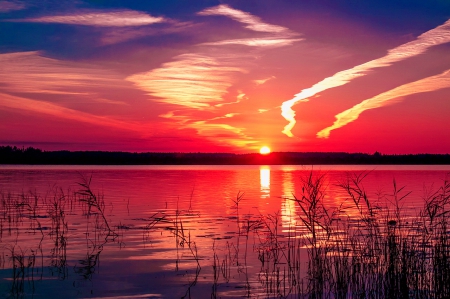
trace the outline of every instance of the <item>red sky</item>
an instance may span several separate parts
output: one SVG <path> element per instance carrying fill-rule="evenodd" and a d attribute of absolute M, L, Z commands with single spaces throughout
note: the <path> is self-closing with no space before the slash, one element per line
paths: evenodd
<path fill-rule="evenodd" d="M 62 1 L 57 5 L 39 1 L 0 1 L 0 145 L 32 146 L 48 150 L 94 150 L 256 153 L 264 144 L 274 151 L 330 151 L 400 153 L 449 153 L 450 97 L 450 6 L 442 1 L 414 2 L 391 1 L 385 7 L 374 1 L 356 5 L 344 0 L 339 4 L 323 0 L 313 3 L 294 3 L 290 1 L 193 1 L 183 5 L 175 1 L 164 3 L 115 1 L 102 3 Z"/>

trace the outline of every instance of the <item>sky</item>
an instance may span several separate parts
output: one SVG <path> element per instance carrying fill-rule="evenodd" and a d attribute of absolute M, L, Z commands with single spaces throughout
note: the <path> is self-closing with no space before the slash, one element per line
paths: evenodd
<path fill-rule="evenodd" d="M 93 150 L 147 152 L 216 152 L 247 153 L 256 152 L 265 145 L 278 152 L 353 152 L 395 154 L 450 153 L 450 1 L 446 0 L 301 0 L 160 1 L 100 0 L 83 1 L 45 0 L 0 0 L 0 145 L 40 148 L 44 150 Z"/>

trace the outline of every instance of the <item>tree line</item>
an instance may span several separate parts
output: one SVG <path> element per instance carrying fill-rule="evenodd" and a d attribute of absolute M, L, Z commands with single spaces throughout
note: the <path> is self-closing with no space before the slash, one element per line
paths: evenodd
<path fill-rule="evenodd" d="M 274 152 L 267 155 L 262 155 L 258 153 L 239 154 L 227 153 L 209 153 L 147 152 L 143 153 L 111 151 L 45 151 L 32 147 L 0 146 L 0 164 L 24 164 L 47 165 L 258 165 L 262 164 L 275 165 L 333 165 L 347 164 L 362 165 L 366 164 L 373 165 L 380 164 L 409 165 L 441 165 L 450 164 L 450 154 L 413 154 L 391 155 L 375 152 L 374 154 L 337 152 Z"/>

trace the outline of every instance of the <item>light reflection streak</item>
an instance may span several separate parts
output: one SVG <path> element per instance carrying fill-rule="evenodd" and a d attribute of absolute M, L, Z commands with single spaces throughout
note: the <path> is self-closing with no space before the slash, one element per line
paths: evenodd
<path fill-rule="evenodd" d="M 261 166 L 260 169 L 260 176 L 261 194 L 261 198 L 269 198 L 270 196 L 270 166 Z"/>
<path fill-rule="evenodd" d="M 296 202 L 292 199 L 294 199 L 294 193 L 295 187 L 293 179 L 293 174 L 289 171 L 283 171 L 282 178 L 283 176 L 282 187 L 282 202 L 281 206 L 282 214 L 281 218 L 282 220 L 283 232 L 294 230 L 297 224 L 297 217 L 295 209 L 296 209 Z"/>

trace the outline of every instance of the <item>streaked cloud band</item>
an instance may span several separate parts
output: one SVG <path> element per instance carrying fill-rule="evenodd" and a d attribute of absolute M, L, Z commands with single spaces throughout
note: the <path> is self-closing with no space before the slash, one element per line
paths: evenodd
<path fill-rule="evenodd" d="M 205 54 L 196 53 L 178 55 L 174 61 L 165 63 L 159 68 L 146 72 L 133 75 L 125 79 L 132 82 L 141 89 L 156 97 L 161 98 L 157 101 L 194 108 L 209 107 L 211 103 L 216 103 L 221 101 L 221 96 L 227 92 L 227 88 L 232 85 L 234 74 L 248 72 L 244 69 L 236 66 L 232 61 L 227 63 L 227 57 L 212 57 Z"/>
<path fill-rule="evenodd" d="M 372 69 L 390 66 L 394 63 L 423 53 L 431 47 L 450 42 L 450 19 L 446 23 L 424 33 L 412 41 L 401 45 L 393 49 L 389 50 L 387 55 L 385 56 L 337 73 L 330 77 L 326 78 L 309 88 L 303 90 L 291 99 L 282 103 L 281 108 L 281 114 L 289 123 L 282 132 L 288 136 L 293 138 L 292 130 L 296 123 L 295 112 L 292 108 L 298 102 L 304 101 L 320 92 L 336 87 L 344 85 L 359 77 L 366 75 Z"/>
<path fill-rule="evenodd" d="M 164 17 L 154 17 L 142 12 L 127 10 L 122 11 L 100 12 L 94 11 L 84 12 L 80 12 L 72 14 L 50 16 L 46 16 L 35 18 L 29 18 L 21 21 L 41 23 L 54 23 L 103 27 L 120 27 L 139 26 L 148 25 L 165 21 Z"/>
<path fill-rule="evenodd" d="M 394 100 L 398 100 L 399 98 L 414 94 L 428 92 L 446 88 L 450 88 L 450 70 L 448 70 L 443 73 L 435 76 L 433 76 L 400 86 L 359 103 L 351 108 L 336 115 L 336 120 L 333 125 L 322 130 L 317 133 L 317 137 L 322 138 L 328 138 L 331 131 L 342 127 L 358 119 L 360 114 L 367 110 L 379 108 L 393 103 Z"/>
<path fill-rule="evenodd" d="M 260 32 L 279 33 L 286 33 L 290 30 L 281 26 L 269 24 L 262 21 L 260 18 L 248 13 L 232 8 L 227 5 L 223 4 L 215 7 L 208 8 L 198 13 L 198 15 L 208 16 L 209 15 L 219 15 L 226 16 L 239 22 L 245 24 L 247 29 Z"/>

